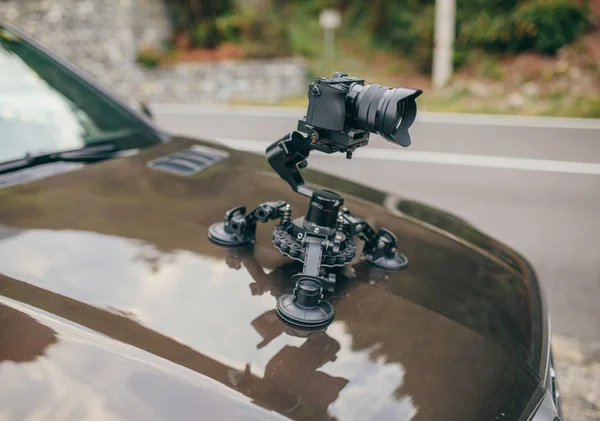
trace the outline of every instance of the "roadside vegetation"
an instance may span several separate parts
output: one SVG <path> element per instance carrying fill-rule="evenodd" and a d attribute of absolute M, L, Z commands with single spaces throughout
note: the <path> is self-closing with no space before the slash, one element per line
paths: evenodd
<path fill-rule="evenodd" d="M 140 50 L 139 63 L 150 67 L 186 61 L 303 56 L 308 60 L 309 79 L 341 69 L 381 84 L 416 86 L 427 92 L 419 101 L 423 109 L 439 111 L 501 113 L 564 116 L 600 117 L 600 0 L 457 0 L 457 33 L 454 58 L 456 73 L 448 87 L 438 92 L 431 91 L 429 78 L 433 48 L 434 0 L 406 0 L 393 2 L 382 0 L 260 0 L 244 1 L 224 0 L 171 0 L 166 2 L 175 30 L 164 51 Z M 324 60 L 322 28 L 318 24 L 319 12 L 326 7 L 334 7 L 342 11 L 343 25 L 337 32 L 335 60 Z M 305 98 L 292 98 L 283 105 L 304 104 Z"/>

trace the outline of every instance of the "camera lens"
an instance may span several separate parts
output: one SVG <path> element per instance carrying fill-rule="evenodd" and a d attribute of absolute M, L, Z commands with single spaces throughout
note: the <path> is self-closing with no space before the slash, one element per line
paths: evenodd
<path fill-rule="evenodd" d="M 414 121 L 417 113 L 415 100 L 423 91 L 404 88 L 391 88 L 375 84 L 363 85 L 356 83 L 351 86 L 347 98 L 347 112 L 358 127 L 364 130 L 379 134 L 387 140 L 405 146 L 409 146 L 411 142 L 408 130 Z"/>

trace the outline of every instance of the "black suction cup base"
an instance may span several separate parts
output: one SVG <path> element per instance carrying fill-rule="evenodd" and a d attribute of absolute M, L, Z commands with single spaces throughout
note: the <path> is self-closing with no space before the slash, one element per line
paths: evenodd
<path fill-rule="evenodd" d="M 323 327 L 327 325 L 333 320 L 334 314 L 334 309 L 331 303 L 325 301 L 321 301 L 318 306 L 311 308 L 305 308 L 298 305 L 294 302 L 292 294 L 285 294 L 278 299 L 276 309 L 279 316 L 285 321 L 291 325 L 306 329 Z"/>
<path fill-rule="evenodd" d="M 368 256 L 364 256 L 364 260 L 369 264 L 380 269 L 392 271 L 396 271 L 404 269 L 408 266 L 408 260 L 406 256 L 400 253 L 395 252 L 392 256 L 384 256 L 374 259 Z"/>
<path fill-rule="evenodd" d="M 225 230 L 225 226 L 224 222 L 219 222 L 211 225 L 208 230 L 208 236 L 211 241 L 221 246 L 228 247 L 235 247 L 250 244 L 254 242 L 255 239 L 242 236 L 234 233 L 230 233 Z"/>

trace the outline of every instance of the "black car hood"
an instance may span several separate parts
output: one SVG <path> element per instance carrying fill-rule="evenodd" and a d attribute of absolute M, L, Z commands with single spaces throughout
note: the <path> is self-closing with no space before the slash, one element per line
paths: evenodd
<path fill-rule="evenodd" d="M 517 254 L 457 218 L 431 208 L 309 170 L 306 179 L 344 194 L 347 207 L 376 227 L 386 226 L 398 236 L 401 251 L 409 257 L 409 269 L 387 274 L 358 260 L 348 267 L 332 300 L 336 312 L 334 324 L 319 332 L 298 332 L 281 323 L 274 312 L 276 298 L 292 289 L 289 277 L 301 269 L 271 246 L 271 226 L 259 226 L 255 247 L 235 250 L 218 247 L 207 240 L 207 226 L 223 218 L 224 211 L 242 203 L 252 207 L 264 201 L 282 199 L 292 204 L 295 216 L 304 214 L 308 202 L 270 171 L 262 157 L 234 151 L 223 162 L 193 176 L 179 176 L 147 167 L 149 161 L 190 146 L 195 140 L 178 139 L 130 157 L 109 161 L 60 175 L 0 190 L 0 341 L 11 344 L 0 352 L 0 384 L 11 385 L 10 393 L 1 393 L 0 404 L 14 420 L 42 410 L 52 419 L 81 418 L 91 410 L 112 419 L 199 419 L 390 420 L 517 420 L 532 397 L 541 391 L 539 374 L 544 364 L 545 321 L 538 285 L 530 266 Z"/>

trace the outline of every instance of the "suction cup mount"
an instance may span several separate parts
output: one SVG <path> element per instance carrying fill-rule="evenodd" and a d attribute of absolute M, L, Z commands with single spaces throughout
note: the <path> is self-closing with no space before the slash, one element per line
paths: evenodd
<path fill-rule="evenodd" d="M 272 232 L 273 244 L 282 254 L 303 263 L 303 271 L 290 279 L 295 283 L 293 294 L 285 294 L 277 300 L 277 312 L 282 319 L 296 327 L 309 328 L 324 326 L 333 320 L 334 308 L 324 297 L 335 290 L 336 277 L 335 268 L 349 264 L 356 256 L 356 237 L 365 242 L 363 258 L 367 263 L 383 270 L 399 270 L 407 267 L 408 262 L 405 256 L 397 252 L 398 241 L 395 235 L 383 227 L 376 232 L 366 221 L 351 214 L 347 208 L 341 208 L 344 202 L 343 198 L 331 191 L 313 189 L 306 186 L 298 168 L 306 167 L 306 159 L 312 147 L 328 153 L 335 151 L 318 147 L 314 136 L 302 131 L 293 131 L 268 147 L 266 153 L 268 162 L 292 188 L 296 192 L 310 198 L 309 208 L 306 216 L 291 220 L 292 208 L 287 202 L 281 201 L 263 203 L 247 214 L 243 205 L 226 212 L 224 221 L 210 225 L 208 232 L 209 239 L 220 246 L 237 247 L 255 242 L 257 222 L 281 219 Z M 299 130 L 305 126 L 299 125 Z"/>
<path fill-rule="evenodd" d="M 408 260 L 405 255 L 397 252 L 398 241 L 396 237 L 392 232 L 385 228 L 381 228 L 376 235 L 370 226 L 364 225 L 359 236 L 365 240 L 365 247 L 363 250 L 363 257 L 365 261 L 371 265 L 380 269 L 395 271 L 406 268 L 408 264 Z"/>
<path fill-rule="evenodd" d="M 246 206 L 239 206 L 226 212 L 224 222 L 219 222 L 211 225 L 208 230 L 208 235 L 210 240 L 219 245 L 227 247 L 235 247 L 254 243 L 256 231 L 256 223 L 260 221 L 264 223 L 270 220 L 279 218 L 283 213 L 283 209 L 286 204 L 283 200 L 275 202 L 267 202 L 260 205 L 246 216 Z"/>
<path fill-rule="evenodd" d="M 292 294 L 283 294 L 277 301 L 277 312 L 280 317 L 287 322 L 295 326 L 302 328 L 315 328 L 322 327 L 328 324 L 333 320 L 334 314 L 334 309 L 331 303 L 324 299 L 324 290 L 321 280 L 317 277 L 300 274 L 292 276 L 292 280 L 296 281 L 294 289 Z"/>

